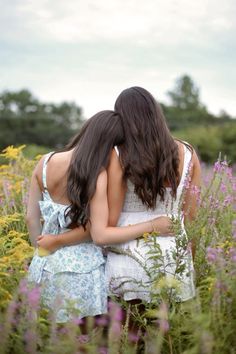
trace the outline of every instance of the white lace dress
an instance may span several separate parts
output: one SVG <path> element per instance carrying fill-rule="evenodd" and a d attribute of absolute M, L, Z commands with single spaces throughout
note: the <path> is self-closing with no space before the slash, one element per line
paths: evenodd
<path fill-rule="evenodd" d="M 187 236 L 184 227 L 181 209 L 181 198 L 184 188 L 185 182 L 188 177 L 189 166 L 191 159 L 191 153 L 184 145 L 184 163 L 182 175 L 177 191 L 177 198 L 173 201 L 170 188 L 167 188 L 165 198 L 163 202 L 158 199 L 154 210 L 147 209 L 138 197 L 134 192 L 134 186 L 129 180 L 127 184 L 127 191 L 124 204 L 123 209 L 118 222 L 118 226 L 124 226 L 150 220 L 158 216 L 173 216 L 180 220 L 181 230 L 178 236 L 158 236 L 156 240 L 160 246 L 161 256 L 155 260 L 151 259 L 153 248 L 153 243 L 152 239 L 149 241 L 142 239 L 132 241 L 112 247 L 107 253 L 106 272 L 106 277 L 110 295 L 115 295 L 121 297 L 126 301 L 130 300 L 139 299 L 150 302 L 152 293 L 160 291 L 161 285 L 161 281 L 157 282 L 157 272 L 163 275 L 158 279 L 170 284 L 177 283 L 178 290 L 175 297 L 177 301 L 185 301 L 195 296 L 194 277 L 194 273 L 191 250 L 188 244 Z M 182 272 L 177 264 L 178 256 L 181 252 L 181 262 Z M 181 247 L 177 246 L 177 238 L 185 246 Z M 151 271 L 155 266 L 155 272 Z"/>

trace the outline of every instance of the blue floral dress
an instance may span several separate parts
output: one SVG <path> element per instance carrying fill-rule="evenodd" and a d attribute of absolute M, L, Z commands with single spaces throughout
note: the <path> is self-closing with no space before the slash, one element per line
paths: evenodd
<path fill-rule="evenodd" d="M 107 291 L 105 283 L 105 270 L 104 272 L 105 261 L 102 253 L 102 249 L 91 242 L 87 242 L 72 246 L 64 247 L 51 254 L 44 256 L 39 256 L 37 248 L 29 268 L 28 281 L 39 284 L 41 288 L 41 298 L 44 305 L 54 311 L 57 322 L 66 322 L 74 317 L 81 318 L 87 316 L 93 316 L 107 312 Z M 69 220 L 65 218 L 65 211 L 68 206 L 53 202 L 47 189 L 46 174 L 47 162 L 52 153 L 45 156 L 43 167 L 43 183 L 44 189 L 43 196 L 43 200 L 39 202 L 42 217 L 44 221 L 42 234 L 57 234 L 69 231 L 68 226 Z"/>

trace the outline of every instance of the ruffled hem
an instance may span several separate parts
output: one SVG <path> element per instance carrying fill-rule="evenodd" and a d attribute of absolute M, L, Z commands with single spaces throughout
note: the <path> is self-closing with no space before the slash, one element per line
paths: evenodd
<path fill-rule="evenodd" d="M 100 267 L 105 264 L 105 259 L 103 258 L 94 263 L 84 266 L 84 264 L 74 263 L 69 264 L 67 263 L 65 264 L 57 262 L 49 263 L 47 257 L 40 257 L 35 255 L 32 260 L 28 270 L 28 280 L 31 281 L 35 282 L 39 284 L 41 281 L 43 272 L 46 271 L 52 274 L 58 274 L 66 272 L 70 273 L 83 274 L 87 274 L 94 271 Z"/>
<path fill-rule="evenodd" d="M 43 305 L 54 312 L 56 323 L 64 323 L 70 321 L 70 320 L 107 313 L 107 289 L 105 281 L 105 275 L 104 266 L 102 265 L 97 269 L 89 273 L 81 274 L 68 272 L 53 274 L 44 270 L 41 277 L 40 287 L 41 291 L 41 300 Z"/>

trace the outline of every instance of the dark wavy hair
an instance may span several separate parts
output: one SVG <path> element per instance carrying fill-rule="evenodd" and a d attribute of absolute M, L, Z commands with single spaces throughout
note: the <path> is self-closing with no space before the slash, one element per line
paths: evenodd
<path fill-rule="evenodd" d="M 67 193 L 70 205 L 66 212 L 66 216 L 71 218 L 71 226 L 81 226 L 85 227 L 90 217 L 89 204 L 95 192 L 97 179 L 99 174 L 102 170 L 107 168 L 109 161 L 111 152 L 114 146 L 122 144 L 124 140 L 124 135 L 120 115 L 109 110 L 105 110 L 96 114 L 85 123 L 80 133 L 73 138 L 71 142 L 67 145 L 66 150 L 74 149 L 70 165 L 68 170 L 67 187 Z"/>
<path fill-rule="evenodd" d="M 176 198 L 177 187 L 179 182 L 179 171 L 178 173 L 179 160 L 178 147 L 167 126 L 161 107 L 150 93 L 146 90 L 140 87 L 131 87 L 121 92 L 115 103 L 115 112 L 120 114 L 124 128 L 125 142 L 120 148 L 120 157 L 124 170 L 124 177 L 131 180 L 134 185 L 135 192 L 146 206 L 153 209 L 156 204 L 158 194 L 163 202 L 167 185 L 171 187 L 173 197 Z"/>

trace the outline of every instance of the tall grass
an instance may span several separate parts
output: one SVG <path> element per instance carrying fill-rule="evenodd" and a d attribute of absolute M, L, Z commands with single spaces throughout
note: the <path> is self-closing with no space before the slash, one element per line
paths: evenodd
<path fill-rule="evenodd" d="M 140 312 L 140 305 L 129 305 L 111 301 L 109 305 L 109 315 L 83 320 L 75 316 L 71 322 L 60 326 L 55 323 L 53 314 L 40 305 L 40 287 L 30 288 L 24 278 L 27 272 L 27 268 L 34 251 L 30 245 L 24 219 L 28 188 L 32 169 L 37 159 L 29 161 L 22 153 L 23 148 L 8 147 L 1 156 L 7 162 L 0 166 L 0 206 L 1 210 L 0 223 L 0 314 L 0 353 L 56 353 L 60 354 L 91 353 L 144 353 L 227 354 L 236 353 L 236 228 L 236 180 L 226 161 L 217 161 L 213 167 L 205 171 L 202 191 L 199 197 L 199 210 L 196 220 L 187 226 L 188 236 L 196 246 L 196 253 L 194 262 L 197 294 L 195 298 L 184 303 L 177 302 L 169 294 L 177 286 L 175 282 L 167 282 L 164 276 L 156 279 L 155 288 L 159 291 L 154 293 L 151 303 L 144 306 Z M 156 256 L 158 259 L 158 246 L 156 246 Z"/>

